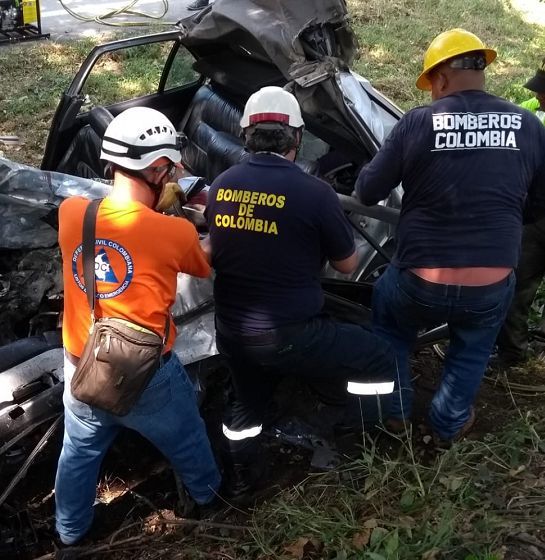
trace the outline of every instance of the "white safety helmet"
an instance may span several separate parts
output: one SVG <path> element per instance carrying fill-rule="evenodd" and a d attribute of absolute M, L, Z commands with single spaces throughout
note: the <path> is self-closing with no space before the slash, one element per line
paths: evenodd
<path fill-rule="evenodd" d="M 100 158 L 118 165 L 123 168 L 133 170 L 142 170 L 148 167 L 155 161 L 161 157 L 165 157 L 174 163 L 178 163 L 182 160 L 180 150 L 183 146 L 182 140 L 168 118 L 160 112 L 154 109 L 143 107 L 134 107 L 124 111 L 114 118 L 105 130 Z"/>
<path fill-rule="evenodd" d="M 294 128 L 300 128 L 304 125 L 299 104 L 295 96 L 278 86 L 267 86 L 262 88 L 250 96 L 245 106 L 244 112 L 240 122 L 241 128 L 244 129 L 262 122 L 275 122 L 287 125 Z"/>

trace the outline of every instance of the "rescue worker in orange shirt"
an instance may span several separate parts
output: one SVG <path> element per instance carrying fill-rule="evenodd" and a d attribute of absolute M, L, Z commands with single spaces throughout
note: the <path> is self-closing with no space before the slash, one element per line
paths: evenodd
<path fill-rule="evenodd" d="M 131 411 L 126 416 L 115 416 L 76 400 L 70 392 L 71 379 L 89 333 L 90 315 L 84 288 L 81 257 L 83 217 L 89 201 L 81 197 L 72 197 L 63 202 L 59 211 L 59 242 L 63 258 L 64 304 L 63 339 L 65 350 L 64 388 L 65 426 L 63 446 L 58 465 L 55 488 L 57 532 L 63 545 L 73 545 L 86 534 L 92 522 L 98 472 L 104 455 L 122 427 L 131 428 L 150 440 L 170 461 L 196 503 L 204 506 L 213 500 L 220 483 L 220 477 L 197 405 L 194 387 L 177 357 L 171 350 L 177 332 L 172 320 L 160 367 Z M 179 137 L 172 123 L 161 113 L 153 109 L 138 107 L 125 110 L 110 123 L 103 138 L 101 158 L 110 163 L 114 179 L 113 191 L 100 205 L 97 217 L 95 251 L 95 270 L 97 289 L 96 317 L 113 316 L 135 322 L 157 333 L 163 333 L 170 308 L 175 299 L 178 272 L 183 272 L 199 277 L 209 277 L 210 268 L 193 225 L 186 220 L 159 213 L 165 186 L 174 173 L 181 159 Z"/>

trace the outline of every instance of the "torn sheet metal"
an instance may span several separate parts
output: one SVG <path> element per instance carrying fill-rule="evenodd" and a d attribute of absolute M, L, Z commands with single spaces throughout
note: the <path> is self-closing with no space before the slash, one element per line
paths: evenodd
<path fill-rule="evenodd" d="M 0 158 L 0 249 L 29 249 L 53 247 L 57 243 L 56 210 L 64 198 L 75 195 L 86 196 L 90 198 L 98 198 L 106 195 L 110 189 L 108 185 L 94 181 L 55 172 L 44 171 Z"/>
<path fill-rule="evenodd" d="M 316 432 L 317 430 L 305 422 L 295 417 L 290 417 L 276 424 L 269 430 L 268 435 L 284 443 L 312 451 L 311 466 L 316 469 L 326 471 L 333 470 L 340 465 L 341 461 L 334 443 Z"/>
<path fill-rule="evenodd" d="M 196 316 L 188 322 L 176 327 L 178 332 L 173 349 L 183 364 L 187 365 L 218 354 L 216 347 L 215 337 L 214 310 L 212 309 L 202 314 Z"/>
<path fill-rule="evenodd" d="M 39 383 L 48 386 L 52 386 L 64 380 L 63 371 L 63 352 L 62 348 L 55 348 L 40 354 L 26 361 L 0 373 L 0 403 L 4 404 L 10 402 L 25 400 L 25 389 L 26 387 L 26 394 L 31 394 L 33 383 L 35 387 Z"/>
<path fill-rule="evenodd" d="M 362 145 L 362 126 L 351 117 L 336 79 L 338 71 L 348 71 L 356 51 L 356 37 L 348 23 L 345 0 L 324 0 L 320 2 L 305 1 L 279 0 L 273 3 L 268 0 L 217 0 L 202 14 L 184 19 L 179 23 L 185 33 L 181 40 L 198 58 L 210 58 L 208 72 L 221 84 L 221 75 L 226 69 L 220 66 L 214 69 L 213 52 L 224 52 L 227 44 L 230 50 L 249 60 L 268 63 L 277 69 L 292 89 L 300 104 L 304 114 L 318 119 L 321 126 L 348 138 L 348 146 L 359 155 L 366 153 Z M 376 145 L 364 146 L 369 154 L 376 153 Z M 258 88 L 249 81 L 248 86 L 250 92 Z"/>
<path fill-rule="evenodd" d="M 193 310 L 208 303 L 212 304 L 213 292 L 213 281 L 212 277 L 208 278 L 196 278 L 186 274 L 178 274 L 177 283 L 177 292 L 175 302 L 171 309 L 172 314 L 175 318 L 182 317 Z"/>
<path fill-rule="evenodd" d="M 39 425 L 62 411 L 63 373 L 63 367 L 64 357 L 62 348 L 55 348 L 42 353 L 4 371 L 0 372 L 0 442 L 4 442 L 15 436 L 27 427 L 34 425 Z"/>
<path fill-rule="evenodd" d="M 216 0 L 210 9 L 200 17 L 189 17 L 178 23 L 184 28 L 186 35 L 183 42 L 189 46 L 212 42 L 239 43 L 241 48 L 253 53 L 265 55 L 289 80 L 293 78 L 292 73 L 296 71 L 301 74 L 301 66 L 306 65 L 309 52 L 318 51 L 328 48 L 328 35 L 318 38 L 305 37 L 305 33 L 329 25 L 335 36 L 335 49 L 331 56 L 337 60 L 337 65 L 351 66 L 356 48 L 356 40 L 354 34 L 347 24 L 347 9 L 345 0 L 323 0 L 319 2 L 280 0 L 273 2 L 269 0 Z"/>

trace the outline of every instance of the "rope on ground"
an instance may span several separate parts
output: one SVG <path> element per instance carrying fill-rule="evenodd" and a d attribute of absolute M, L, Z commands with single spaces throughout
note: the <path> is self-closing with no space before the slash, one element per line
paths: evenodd
<path fill-rule="evenodd" d="M 145 12 L 139 10 L 133 9 L 140 0 L 130 0 L 126 5 L 108 11 L 103 14 L 97 16 L 80 14 L 73 10 L 65 4 L 64 0 L 58 0 L 64 10 L 77 20 L 88 23 L 91 22 L 113 27 L 128 27 L 139 26 L 158 25 L 171 26 L 176 24 L 176 22 L 164 21 L 159 21 L 167 14 L 169 7 L 168 0 L 161 0 L 162 6 L 162 12 L 158 15 Z M 154 20 L 153 22 L 145 21 L 107 21 L 125 15 L 134 16 Z"/>

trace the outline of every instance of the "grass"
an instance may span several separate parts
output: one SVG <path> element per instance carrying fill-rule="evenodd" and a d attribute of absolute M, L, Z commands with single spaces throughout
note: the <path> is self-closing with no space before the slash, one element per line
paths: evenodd
<path fill-rule="evenodd" d="M 508 560 L 533 557 L 528 550 L 545 551 L 541 533 L 545 520 L 545 460 L 543 405 L 536 404 L 534 413 L 522 412 L 479 441 L 466 441 L 428 461 L 423 461 L 405 439 L 399 442 L 399 452 L 393 456 L 380 452 L 370 441 L 356 460 L 338 472 L 311 477 L 259 507 L 250 518 L 248 538 L 210 534 L 206 543 L 207 534 L 179 537 L 173 545 L 171 558 L 190 558 L 332 560 Z M 463 27 L 479 35 L 488 45 L 498 50 L 498 60 L 487 70 L 489 90 L 519 103 L 531 95 L 521 86 L 534 72 L 545 52 L 545 29 L 525 22 L 506 0 L 347 0 L 352 20 L 360 44 L 354 68 L 405 110 L 429 100 L 413 86 L 421 68 L 423 53 L 434 35 L 451 27 Z M 0 48 L 0 135 L 20 135 L 24 146 L 3 148 L 7 158 L 39 166 L 51 119 L 61 94 L 94 43 L 89 39 L 64 43 L 42 42 Z M 141 95 L 157 86 L 158 58 L 165 54 L 155 47 L 128 58 L 111 57 L 100 66 L 88 92 L 91 103 Z"/>
<path fill-rule="evenodd" d="M 359 58 L 354 66 L 355 70 L 370 79 L 374 86 L 384 92 L 405 110 L 428 101 L 428 95 L 416 89 L 414 83 L 422 68 L 423 55 L 432 38 L 441 32 L 451 28 L 462 27 L 477 34 L 489 46 L 498 51 L 498 59 L 488 69 L 488 90 L 518 103 L 532 96 L 522 85 L 535 73 L 545 52 L 545 31 L 542 26 L 527 24 L 507 0 L 376 0 L 369 2 L 358 0 L 348 0 L 354 28 L 359 40 Z"/>
<path fill-rule="evenodd" d="M 6 156 L 22 163 L 39 166 L 53 115 L 62 94 L 70 84 L 77 70 L 89 52 L 98 42 L 97 38 L 56 43 L 46 41 L 0 48 L 0 79 L 2 83 L 0 90 L 0 135 L 18 135 L 24 144 L 13 148 L 5 148 Z M 170 49 L 170 44 L 150 44 L 128 50 L 121 53 L 115 52 L 102 57 L 89 76 L 83 92 L 86 98 L 83 110 L 99 105 L 105 105 L 129 99 L 157 91 L 165 59 Z M 188 67 L 180 65 L 176 67 L 178 77 L 187 78 Z"/>
<path fill-rule="evenodd" d="M 19 162 L 34 165 L 40 164 L 51 120 L 61 94 L 67 87 L 86 54 L 94 45 L 91 40 L 84 40 L 71 43 L 38 42 L 22 45 L 0 47 L 0 80 L 2 84 L 0 91 L 0 135 L 18 135 L 25 144 L 16 148 L 4 149 L 6 156 Z"/>
<path fill-rule="evenodd" d="M 292 558 L 293 543 L 307 542 L 307 549 L 319 550 L 320 558 L 376 560 L 430 560 L 441 558 L 468 560 L 501 560 L 505 555 L 504 542 L 508 536 L 516 541 L 519 534 L 535 534 L 544 524 L 545 482 L 543 475 L 543 441 L 538 433 L 545 428 L 543 420 L 527 414 L 508 426 L 501 434 L 487 437 L 482 441 L 466 441 L 456 445 L 427 465 L 412 461 L 410 448 L 404 441 L 398 455 L 392 458 L 379 454 L 372 444 L 346 469 L 330 475 L 314 476 L 260 508 L 253 518 L 252 541 L 245 544 L 251 558 Z"/>

